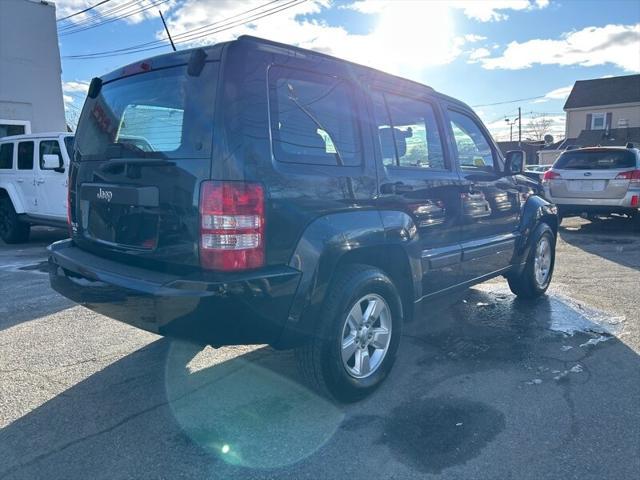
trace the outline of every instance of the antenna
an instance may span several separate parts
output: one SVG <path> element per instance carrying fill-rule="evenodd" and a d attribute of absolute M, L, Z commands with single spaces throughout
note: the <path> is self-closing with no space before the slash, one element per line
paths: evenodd
<path fill-rule="evenodd" d="M 176 48 L 164 18 L 162 13 L 159 9 L 159 13 L 166 32 L 168 36 L 172 48 L 175 53 L 176 49 Z"/>

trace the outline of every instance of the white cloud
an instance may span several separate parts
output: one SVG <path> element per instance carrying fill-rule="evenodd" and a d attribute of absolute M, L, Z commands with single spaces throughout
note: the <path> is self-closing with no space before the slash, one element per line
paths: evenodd
<path fill-rule="evenodd" d="M 75 15 L 67 20 L 62 25 L 77 24 L 81 22 L 86 26 L 89 19 L 94 20 L 99 18 L 100 20 L 118 18 L 130 24 L 136 24 L 150 18 L 158 19 L 158 9 L 167 10 L 175 4 L 175 0 L 160 4 L 153 2 L 133 2 L 129 0 L 113 0 L 81 14 Z M 76 13 L 97 4 L 99 0 L 55 0 L 56 10 L 56 17 L 60 19 Z"/>
<path fill-rule="evenodd" d="M 464 14 L 470 18 L 481 22 L 500 21 L 508 19 L 508 14 L 504 11 L 522 11 L 545 8 L 549 4 L 549 0 L 539 0 L 532 2 L 528 0 L 459 0 L 451 4 L 452 7 L 462 9 Z"/>
<path fill-rule="evenodd" d="M 264 4 L 264 0 L 253 0 L 245 2 L 226 0 L 188 0 L 183 4 L 178 5 L 169 16 L 168 21 L 172 34 L 177 41 L 188 40 L 185 44 L 212 43 L 229 40 L 243 34 L 249 34 L 320 51 L 381 69 L 416 77 L 426 67 L 447 64 L 462 54 L 462 46 L 467 43 L 480 41 L 482 37 L 475 35 L 465 37 L 455 33 L 450 8 L 442 2 L 421 2 L 403 1 L 366 3 L 361 5 L 368 13 L 375 11 L 377 18 L 373 29 L 365 34 L 352 34 L 342 27 L 329 25 L 323 21 L 310 19 L 304 15 L 322 12 L 327 6 L 328 2 L 317 0 L 309 1 L 271 15 L 267 18 L 198 38 L 194 36 L 180 36 L 191 29 L 202 28 L 196 34 L 211 31 L 202 27 L 242 13 L 257 6 Z M 157 38 L 164 38 L 164 32 L 158 31 Z M 231 24 L 223 23 L 216 26 L 220 29 Z"/>
<path fill-rule="evenodd" d="M 497 21 L 507 20 L 508 16 L 507 11 L 524 11 L 544 8 L 549 5 L 549 0 L 457 0 L 454 2 L 431 0 L 429 3 L 462 10 L 466 17 L 482 22 Z M 386 2 L 382 0 L 359 0 L 345 7 L 365 13 L 378 13 L 385 9 L 384 5 L 392 2 Z"/>
<path fill-rule="evenodd" d="M 510 43 L 500 56 L 483 58 L 481 63 L 485 69 L 507 69 L 511 70 L 529 68 L 535 64 L 546 65 L 569 65 L 592 66 L 608 64 L 612 64 L 625 70 L 635 72 L 640 71 L 640 24 L 630 25 L 614 25 L 610 24 L 603 27 L 588 27 L 581 30 L 563 34 L 560 39 L 534 39 L 520 43 L 515 41 Z"/>
<path fill-rule="evenodd" d="M 487 37 L 479 35 L 473 34 L 468 34 L 464 35 L 465 42 L 473 43 L 485 40 L 487 39 Z"/>
<path fill-rule="evenodd" d="M 483 58 L 490 56 L 491 52 L 486 48 L 477 48 L 479 49 L 475 49 L 470 52 L 468 57 L 469 59 L 469 63 L 477 63 Z"/>
<path fill-rule="evenodd" d="M 89 87 L 89 83 L 85 81 L 67 81 L 63 83 L 63 90 L 67 92 L 80 92 L 86 94 Z"/>
<path fill-rule="evenodd" d="M 574 84 L 562 87 L 553 90 L 545 94 L 544 97 L 536 100 L 532 103 L 542 103 L 546 102 L 550 100 L 562 100 L 566 99 L 569 95 L 573 87 Z"/>
<path fill-rule="evenodd" d="M 89 83 L 85 81 L 62 81 L 63 98 L 65 107 L 72 105 L 79 107 L 83 103 L 89 88 Z"/>

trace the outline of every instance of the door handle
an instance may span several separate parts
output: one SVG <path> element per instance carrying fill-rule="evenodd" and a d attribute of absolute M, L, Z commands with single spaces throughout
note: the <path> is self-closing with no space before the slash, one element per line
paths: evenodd
<path fill-rule="evenodd" d="M 24 179 L 16 179 L 16 182 L 19 183 L 24 183 Z"/>
<path fill-rule="evenodd" d="M 413 186 L 397 181 L 399 182 L 382 184 L 380 187 L 381 193 L 388 194 L 401 194 L 410 192 L 414 190 Z"/>
<path fill-rule="evenodd" d="M 37 179 L 36 182 L 39 185 L 45 183 L 45 180 L 43 179 Z"/>

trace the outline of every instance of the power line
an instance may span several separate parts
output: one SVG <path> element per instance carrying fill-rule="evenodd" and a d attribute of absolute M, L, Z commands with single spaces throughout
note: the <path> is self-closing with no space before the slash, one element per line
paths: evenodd
<path fill-rule="evenodd" d="M 90 24 L 122 11 L 137 3 L 140 3 L 145 0 L 132 0 L 118 4 L 112 7 L 107 7 L 106 9 L 92 12 L 94 14 L 78 20 L 67 20 L 64 25 L 61 25 L 58 30 L 61 31 L 74 28 L 80 26 Z"/>
<path fill-rule="evenodd" d="M 138 9 L 127 12 L 121 12 L 121 15 L 115 16 L 111 18 L 107 17 L 103 20 L 91 23 L 77 28 L 73 27 L 62 30 L 61 28 L 59 35 L 60 37 L 77 33 L 95 28 L 120 20 L 124 19 L 143 12 L 167 2 L 171 0 L 158 0 L 153 3 L 145 5 Z"/>
<path fill-rule="evenodd" d="M 278 1 L 274 0 L 267 3 L 220 21 L 191 30 L 182 33 L 175 36 L 176 44 L 191 42 L 204 37 L 256 21 L 304 3 L 309 0 L 293 0 L 266 10 L 253 14 L 235 21 L 229 21 L 235 18 L 244 16 L 252 12 L 265 7 Z M 78 59 L 103 58 L 143 52 L 153 50 L 160 48 L 166 48 L 165 40 L 154 41 L 113 50 L 83 54 L 63 56 L 62 58 L 69 59 Z M 206 29 L 207 30 L 195 35 L 196 31 Z M 219 27 L 209 28 L 215 25 Z"/>
<path fill-rule="evenodd" d="M 507 104 L 520 102 L 525 101 L 533 100 L 543 98 L 547 95 L 540 95 L 534 97 L 524 98 L 498 102 L 486 104 L 472 105 L 473 108 L 482 107 L 493 106 Z"/>
<path fill-rule="evenodd" d="M 91 10 L 112 0 L 103 0 L 95 4 L 80 11 L 74 13 L 65 17 L 58 19 L 57 18 L 57 22 L 63 21 Z"/>
<path fill-rule="evenodd" d="M 93 12 L 93 15 L 89 15 L 84 18 L 77 20 L 71 20 L 66 22 L 58 28 L 58 32 L 60 33 L 82 27 L 99 23 L 116 15 L 120 15 L 123 11 L 133 7 L 138 7 L 143 0 L 132 0 L 101 11 Z"/>
<path fill-rule="evenodd" d="M 274 0 L 267 3 L 219 21 L 191 30 L 189 30 L 175 36 L 177 43 L 184 43 L 202 38 L 208 35 L 230 29 L 265 17 L 303 3 L 308 0 L 294 0 L 263 11 L 231 23 L 237 23 L 227 27 L 229 21 L 235 18 L 240 17 L 274 3 L 280 0 Z M 150 42 L 108 51 L 64 57 L 62 58 L 104 58 L 153 50 L 166 47 L 165 40 L 156 40 Z M 210 27 L 215 25 L 221 25 L 219 27 L 212 29 L 199 35 L 193 36 L 195 31 Z"/>

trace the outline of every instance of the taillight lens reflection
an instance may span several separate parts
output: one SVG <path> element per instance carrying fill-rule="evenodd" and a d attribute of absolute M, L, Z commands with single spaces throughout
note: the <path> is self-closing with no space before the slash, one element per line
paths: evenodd
<path fill-rule="evenodd" d="M 264 266 L 264 191 L 262 186 L 258 183 L 207 181 L 202 184 L 200 199 L 200 263 L 203 268 L 228 271 L 243 270 Z"/>
<path fill-rule="evenodd" d="M 542 179 L 543 182 L 548 182 L 548 181 L 561 178 L 561 175 L 557 172 L 551 169 L 545 172 Z"/>

